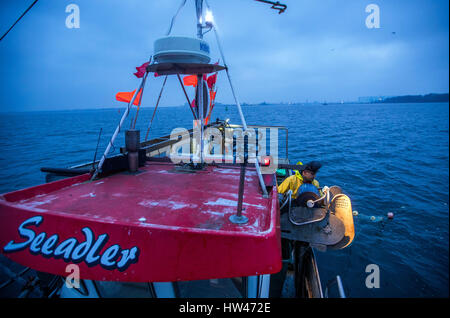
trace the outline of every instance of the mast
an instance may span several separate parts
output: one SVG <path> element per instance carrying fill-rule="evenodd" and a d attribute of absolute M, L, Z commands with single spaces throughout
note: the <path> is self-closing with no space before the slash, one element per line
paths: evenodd
<path fill-rule="evenodd" d="M 203 133 L 204 129 L 203 122 L 204 124 L 203 102 L 204 104 L 203 94 L 205 93 L 203 90 L 203 74 L 197 74 L 197 79 L 198 77 L 197 84 L 198 92 L 197 105 L 199 113 L 199 120 L 198 120 L 200 127 L 200 164 L 202 165 L 204 161 L 203 158 Z M 197 36 L 199 39 L 203 39 L 202 23 L 203 23 L 202 11 L 203 7 L 203 0 L 195 0 L 196 9 L 197 23 Z"/>
<path fill-rule="evenodd" d="M 203 39 L 202 22 L 203 24 L 202 12 L 203 4 L 203 0 L 195 0 L 196 7 L 197 23 L 197 36 L 199 39 Z"/>

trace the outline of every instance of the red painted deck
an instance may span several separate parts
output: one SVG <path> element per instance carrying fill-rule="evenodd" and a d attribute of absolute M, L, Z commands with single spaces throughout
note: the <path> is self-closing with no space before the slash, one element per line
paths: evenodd
<path fill-rule="evenodd" d="M 35 269 L 65 276 L 65 266 L 69 263 L 79 263 L 82 278 L 100 280 L 144 281 L 170 281 L 245 276 L 278 272 L 281 267 L 280 237 L 277 194 L 275 188 L 268 198 L 262 198 L 256 173 L 252 168 L 247 169 L 244 194 L 243 213 L 249 220 L 247 224 L 237 225 L 229 222 L 229 216 L 236 213 L 239 182 L 239 168 L 209 166 L 206 170 L 193 173 L 180 172 L 173 164 L 152 162 L 141 168 L 139 174 L 120 173 L 90 183 L 88 175 L 63 180 L 3 195 L 0 205 L 0 245 L 4 254 L 17 262 Z"/>

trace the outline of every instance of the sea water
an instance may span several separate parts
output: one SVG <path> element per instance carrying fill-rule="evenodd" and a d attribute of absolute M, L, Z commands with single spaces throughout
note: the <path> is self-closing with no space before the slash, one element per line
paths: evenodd
<path fill-rule="evenodd" d="M 319 160 L 323 165 L 316 177 L 321 185 L 339 185 L 351 199 L 353 209 L 359 212 L 355 216 L 356 236 L 351 246 L 343 250 L 316 253 L 323 288 L 339 274 L 342 279 L 347 297 L 449 297 L 449 122 L 448 103 L 427 104 L 353 104 L 263 105 L 242 107 L 248 124 L 286 126 L 289 131 L 289 145 L 287 154 L 291 163 Z M 71 110 L 32 112 L 0 113 L 0 194 L 45 182 L 44 174 L 39 171 L 41 167 L 68 167 L 94 160 L 99 132 L 102 127 L 97 159 L 101 156 L 123 113 L 122 109 Z M 192 128 L 192 115 L 187 106 L 174 107 L 159 107 L 149 134 L 149 139 L 168 134 L 176 127 Z M 236 106 L 215 106 L 212 120 L 230 118 L 230 122 L 239 124 L 240 120 Z M 144 139 L 153 112 L 153 108 L 141 108 L 136 126 Z M 379 289 L 366 284 L 372 263 L 379 267 Z M 135 109 L 125 123 L 112 152 L 117 154 L 124 143 L 124 131 L 129 128 L 135 113 Z M 286 156 L 283 131 L 279 131 L 279 152 L 282 157 Z M 387 218 L 387 212 L 395 213 L 392 221 Z M 337 293 L 330 288 L 330 295 Z"/>

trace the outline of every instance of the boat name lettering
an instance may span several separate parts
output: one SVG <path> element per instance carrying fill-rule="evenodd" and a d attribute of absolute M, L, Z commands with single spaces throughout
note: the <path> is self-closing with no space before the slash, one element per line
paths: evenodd
<path fill-rule="evenodd" d="M 72 237 L 62 241 L 58 245 L 59 237 L 57 233 L 50 236 L 44 232 L 37 234 L 30 226 L 39 227 L 43 221 L 43 216 L 34 216 L 24 221 L 18 228 L 18 232 L 21 237 L 28 240 L 21 242 L 10 241 L 2 250 L 6 253 L 10 253 L 20 251 L 28 248 L 31 254 L 36 255 L 40 254 L 46 258 L 62 259 L 66 262 L 75 263 L 85 262 L 90 267 L 98 265 L 108 270 L 118 269 L 120 271 L 124 271 L 132 264 L 137 263 L 140 251 L 138 247 L 134 246 L 129 249 L 122 249 L 121 245 L 116 244 L 109 246 L 102 254 L 100 252 L 107 242 L 110 237 L 106 234 L 101 234 L 96 239 L 92 230 L 88 227 L 84 227 L 82 231 L 85 237 L 85 241 L 79 242 L 76 238 Z"/>

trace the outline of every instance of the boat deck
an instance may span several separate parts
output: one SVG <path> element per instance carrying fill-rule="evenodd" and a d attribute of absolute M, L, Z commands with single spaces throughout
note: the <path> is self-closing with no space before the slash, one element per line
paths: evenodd
<path fill-rule="evenodd" d="M 234 224 L 229 219 L 237 210 L 240 169 L 236 167 L 207 166 L 205 170 L 190 171 L 174 164 L 162 162 L 148 162 L 136 173 L 122 172 L 91 182 L 88 174 L 58 181 L 6 194 L 0 197 L 0 222 L 4 222 L 0 236 L 0 243 L 4 253 L 13 260 L 36 269 L 61 274 L 64 265 L 71 262 L 85 264 L 84 272 L 90 279 L 134 281 L 171 281 L 244 276 L 277 272 L 281 266 L 279 219 L 276 189 L 271 192 L 268 199 L 262 196 L 255 168 L 249 167 L 246 172 L 242 214 L 248 218 L 247 224 Z M 10 242 L 23 242 L 30 230 L 35 231 L 36 239 L 25 248 L 15 251 L 5 251 L 4 247 Z M 59 239 L 52 251 L 46 239 L 55 234 Z M 77 253 L 84 257 L 76 257 L 77 246 L 87 244 L 86 253 Z M 62 243 L 72 238 L 76 240 L 76 244 L 68 247 Z M 44 239 L 36 242 L 38 235 L 41 231 L 45 232 Z M 102 252 L 108 256 L 99 260 Z M 93 238 L 89 242 L 89 230 Z"/>
<path fill-rule="evenodd" d="M 271 199 L 261 197 L 256 171 L 247 169 L 243 205 L 243 212 L 249 219 L 249 223 L 242 225 L 237 225 L 230 222 L 228 218 L 237 211 L 237 207 L 239 180 L 239 169 L 227 167 L 223 168 L 209 166 L 207 170 L 190 173 L 180 169 L 169 163 L 149 163 L 134 175 L 126 171 L 97 181 L 80 183 L 51 192 L 17 202 L 19 206 L 32 209 L 37 208 L 41 211 L 51 211 L 55 213 L 71 214 L 81 217 L 105 222 L 131 225 L 136 224 L 143 226 L 149 225 L 188 228 L 192 230 L 212 229 L 216 230 L 245 232 L 257 234 L 268 230 L 270 225 L 270 209 Z"/>

